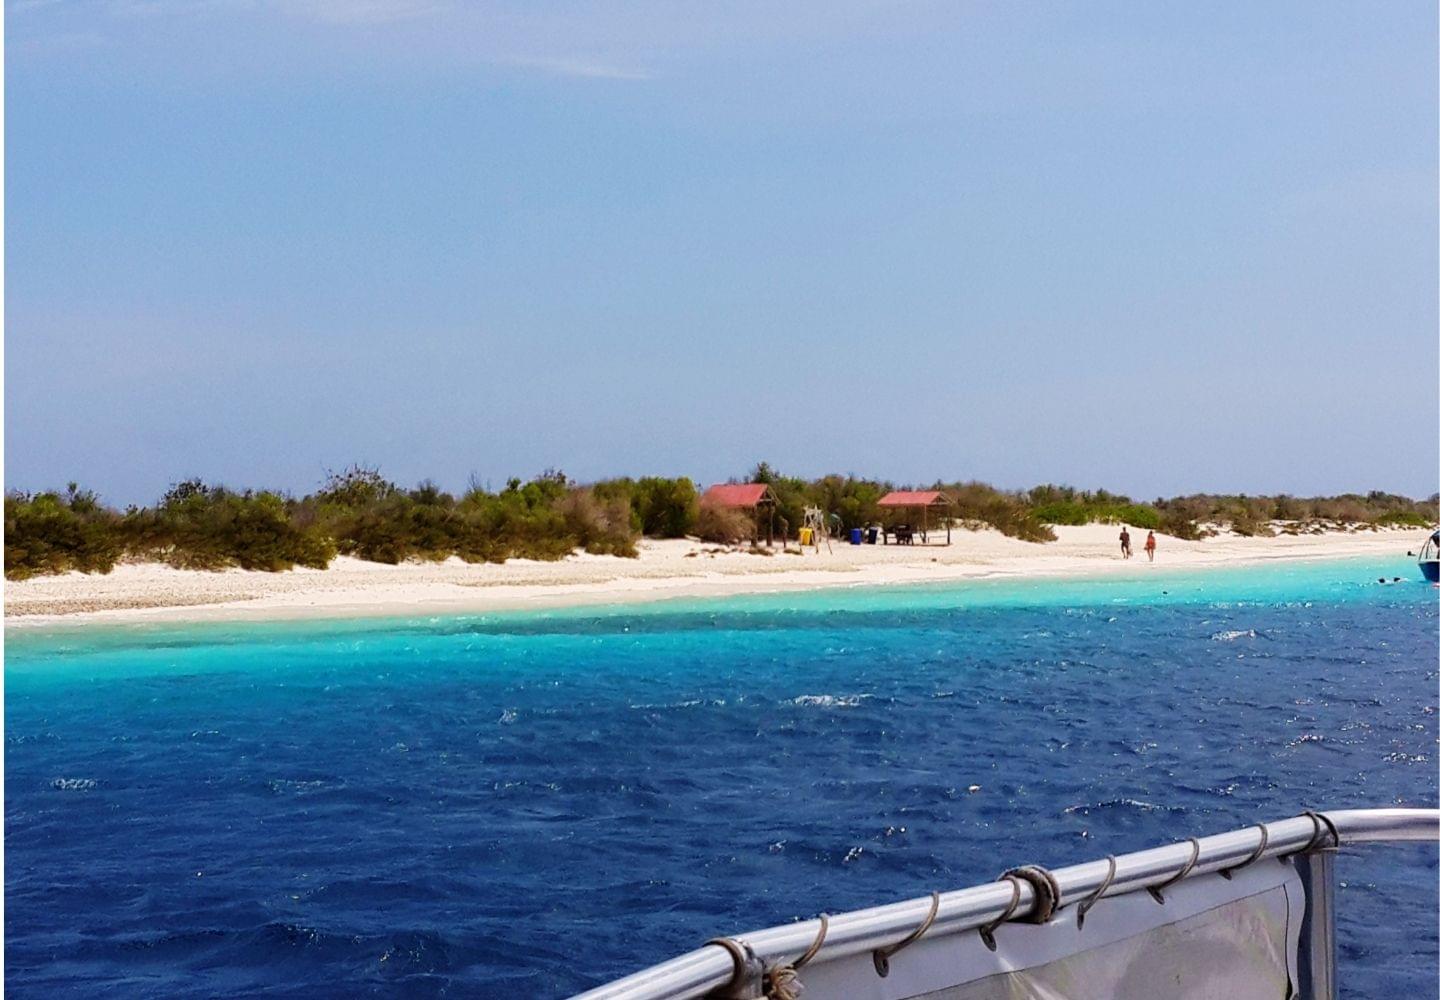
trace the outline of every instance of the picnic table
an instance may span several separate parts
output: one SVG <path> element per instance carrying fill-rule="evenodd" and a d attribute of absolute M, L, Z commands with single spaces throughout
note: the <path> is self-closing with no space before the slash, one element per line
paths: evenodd
<path fill-rule="evenodd" d="M 915 532 L 912 526 L 908 525 L 896 525 L 886 530 L 887 544 L 891 535 L 893 535 L 895 540 L 895 544 L 913 545 Z"/>

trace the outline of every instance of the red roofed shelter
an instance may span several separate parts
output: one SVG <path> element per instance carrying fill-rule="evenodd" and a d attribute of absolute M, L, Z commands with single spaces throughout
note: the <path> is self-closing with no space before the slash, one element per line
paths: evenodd
<path fill-rule="evenodd" d="M 773 544 L 774 526 L 774 516 L 776 500 L 768 485 L 763 483 L 733 484 L 711 485 L 700 498 L 700 504 L 749 511 L 754 519 L 757 541 L 761 524 L 762 511 L 765 515 L 767 530 L 767 544 Z"/>
<path fill-rule="evenodd" d="M 951 544 L 951 523 L 950 512 L 953 502 L 945 493 L 937 490 L 923 491 L 892 491 L 878 501 L 877 506 L 884 509 L 911 512 L 915 515 L 908 523 L 888 526 L 886 531 L 887 543 L 889 534 L 894 533 L 898 542 L 913 543 L 914 521 L 918 520 L 922 543 L 928 541 L 929 516 L 934 513 L 938 521 L 943 521 L 946 529 L 946 545 Z"/>

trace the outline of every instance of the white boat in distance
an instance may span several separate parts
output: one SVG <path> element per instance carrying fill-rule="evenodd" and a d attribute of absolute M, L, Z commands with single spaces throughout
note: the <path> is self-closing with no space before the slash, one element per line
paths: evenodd
<path fill-rule="evenodd" d="M 575 1000 L 685 1000 L 690 997 L 748 1000 L 855 1000 L 1048 1000 L 1182 998 L 1332 1000 L 1335 996 L 1335 853 L 1340 846 L 1407 841 L 1440 842 L 1440 809 L 1388 808 L 1313 812 L 1285 820 L 1050 871 L 1033 865 L 1011 870 L 994 883 L 711 941 L 695 951 L 579 995 Z"/>

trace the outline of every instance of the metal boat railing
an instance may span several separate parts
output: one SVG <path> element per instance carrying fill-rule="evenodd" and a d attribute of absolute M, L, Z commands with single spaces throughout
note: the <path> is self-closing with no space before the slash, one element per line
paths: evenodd
<path fill-rule="evenodd" d="M 1334 995 L 1334 875 L 1331 860 L 1334 847 L 1368 843 L 1440 840 L 1440 809 L 1386 808 L 1312 813 L 1259 826 L 1118 856 L 1112 873 L 1108 859 L 1051 870 L 1060 891 L 1060 907 L 1097 896 L 1111 897 L 1169 883 L 1180 873 L 1187 878 L 1229 869 L 1270 857 L 1294 856 L 1306 889 L 1306 918 L 1300 936 L 1300 996 L 1306 1000 L 1327 1000 Z M 1037 895 L 1031 887 L 1021 884 L 1019 906 L 1011 907 L 1015 888 L 1008 882 L 997 882 L 910 900 L 828 917 L 821 947 L 810 960 L 812 965 L 892 946 L 907 940 L 928 918 L 927 940 L 981 927 L 1011 911 L 1009 920 L 1027 917 L 1037 905 Z M 752 964 L 767 968 L 793 961 L 808 950 L 822 931 L 820 918 L 735 936 L 739 950 L 714 943 L 582 994 L 573 1000 L 684 1000 L 704 997 L 729 986 L 747 973 L 740 956 L 753 951 Z"/>

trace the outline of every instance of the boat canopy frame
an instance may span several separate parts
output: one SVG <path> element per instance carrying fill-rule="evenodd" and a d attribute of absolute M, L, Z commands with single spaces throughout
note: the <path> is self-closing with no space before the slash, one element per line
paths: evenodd
<path fill-rule="evenodd" d="M 1418 558 L 1420 562 L 1440 560 L 1440 529 L 1436 529 L 1428 537 L 1419 552 Z"/>
<path fill-rule="evenodd" d="M 1073 904 L 1091 905 L 1099 898 L 1162 888 L 1184 878 L 1233 871 L 1268 857 L 1293 858 L 1306 889 L 1305 918 L 1300 937 L 1300 997 L 1304 1000 L 1331 1000 L 1334 996 L 1334 850 L 1341 845 L 1400 842 L 1440 842 L 1440 808 L 1382 808 L 1315 812 L 1252 827 L 1047 871 L 1053 883 L 1053 899 L 1037 879 L 1015 878 L 837 915 L 831 915 L 708 942 L 704 947 L 576 996 L 573 1000 L 685 1000 L 708 997 L 764 997 L 761 979 L 766 971 L 793 965 L 798 958 L 817 964 L 866 952 L 889 953 L 915 939 L 917 927 L 930 939 L 993 926 Z"/>

